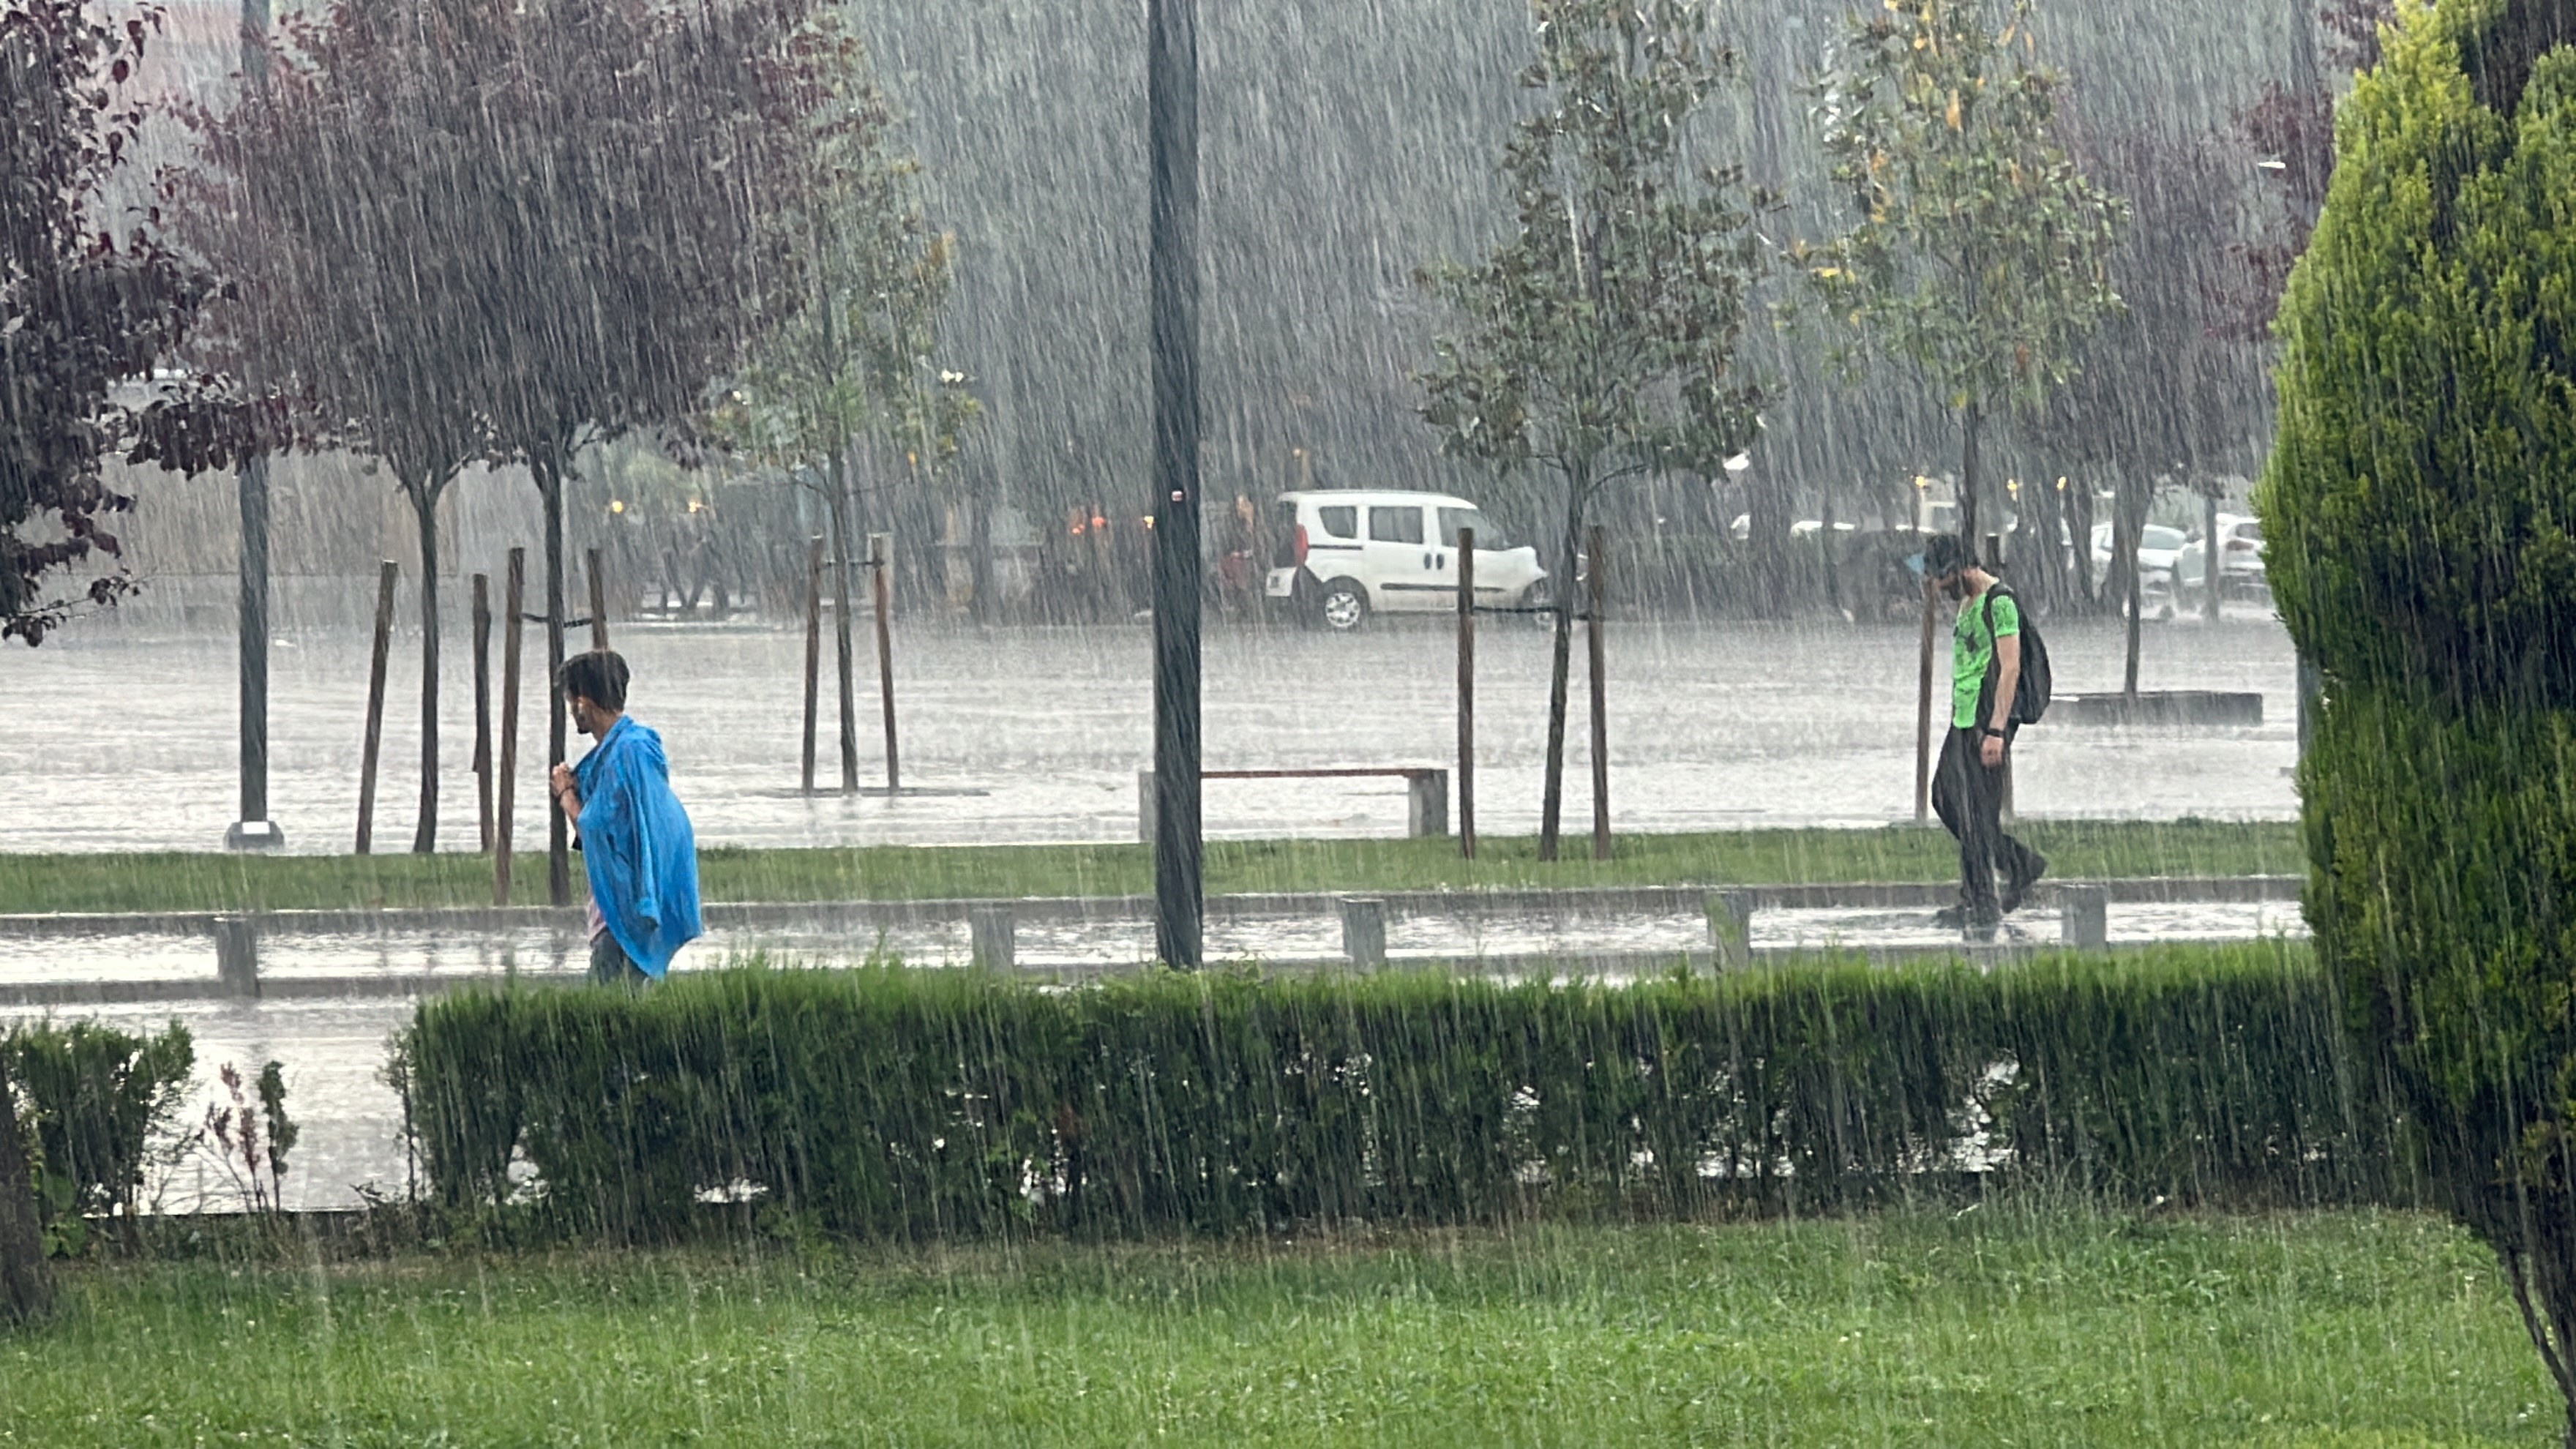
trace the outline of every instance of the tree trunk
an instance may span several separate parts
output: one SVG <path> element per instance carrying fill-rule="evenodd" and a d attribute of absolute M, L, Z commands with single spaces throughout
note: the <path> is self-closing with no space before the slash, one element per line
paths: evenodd
<path fill-rule="evenodd" d="M 2116 485 L 2113 551 L 2111 565 L 2115 597 L 2125 601 L 2125 641 L 2124 695 L 2134 698 L 2138 688 L 2141 618 L 2143 605 L 2138 553 L 2147 506 L 2147 488 L 2129 475 L 2123 474 Z"/>
<path fill-rule="evenodd" d="M 1982 418 L 1980 406 L 1972 402 L 1963 412 L 1962 459 L 1959 486 L 1960 535 L 1967 543 L 1972 555 L 1983 561 L 1979 495 L 1979 448 Z"/>
<path fill-rule="evenodd" d="M 51 1311 L 52 1287 L 39 1224 L 32 1172 L 18 1129 L 14 1098 L 5 1066 L 0 1066 L 0 1324 L 36 1320 Z"/>
<path fill-rule="evenodd" d="M 850 441 L 844 439 L 831 455 L 829 513 L 834 558 L 835 604 L 835 644 L 838 673 L 839 736 L 842 793 L 854 794 L 858 791 L 852 607 L 850 502 L 846 458 Z"/>
<path fill-rule="evenodd" d="M 2214 491 L 2205 495 L 2204 564 L 2205 617 L 2216 622 L 2221 616 L 2222 558 L 2221 541 L 2218 537 L 2218 494 Z"/>
<path fill-rule="evenodd" d="M 972 617 L 978 624 L 989 624 L 993 617 L 995 578 L 992 535 L 994 505 L 991 470 L 985 465 L 975 485 L 967 491 L 972 514 L 970 521 L 970 598 Z"/>
<path fill-rule="evenodd" d="M 542 451 L 530 461 L 544 507 L 545 599 L 547 670 L 543 686 L 549 702 L 548 771 L 566 759 L 568 738 L 567 706 L 557 682 L 565 659 L 565 622 L 563 561 L 564 540 L 563 495 L 568 449 Z M 549 901 L 556 906 L 570 905 L 569 824 L 550 785 L 548 790 L 549 844 Z"/>
<path fill-rule="evenodd" d="M 1588 486 L 1584 468 L 1567 469 L 1567 503 L 1559 572 L 1553 593 L 1554 612 L 1547 736 L 1544 771 L 1542 825 L 1538 849 L 1539 860 L 1555 861 L 1558 857 L 1563 796 L 1563 772 L 1570 665 L 1571 627 L 1578 598 L 1577 567 Z"/>
<path fill-rule="evenodd" d="M 2092 509 L 2093 496 L 2090 483 L 2079 485 L 2071 483 L 2064 501 L 2070 535 L 2073 541 L 2072 553 L 2075 585 L 2079 607 L 2088 612 L 2098 607 L 2098 582 L 2093 578 L 2090 553 L 2093 524 Z"/>
<path fill-rule="evenodd" d="M 1821 490 L 1820 519 L 1820 532 L 1824 590 L 1828 608 L 1838 614 L 1843 612 L 1842 592 L 1839 578 L 1838 537 L 1834 490 L 1828 480 Z"/>
<path fill-rule="evenodd" d="M 412 503 L 418 523 L 422 646 L 420 801 L 412 852 L 426 855 L 435 851 L 439 791 L 438 732 L 439 673 L 441 660 L 438 591 L 438 554 L 436 508 L 442 485 L 423 479 L 402 485 Z"/>

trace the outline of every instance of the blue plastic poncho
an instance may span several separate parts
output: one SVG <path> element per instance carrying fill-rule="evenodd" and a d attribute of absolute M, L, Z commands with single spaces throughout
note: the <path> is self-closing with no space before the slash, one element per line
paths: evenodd
<path fill-rule="evenodd" d="M 692 824 L 669 784 L 666 754 L 655 730 L 622 717 L 573 769 L 582 806 L 577 822 L 591 893 L 611 934 L 632 962 L 653 978 L 662 978 L 678 948 L 702 933 L 697 865 Z"/>

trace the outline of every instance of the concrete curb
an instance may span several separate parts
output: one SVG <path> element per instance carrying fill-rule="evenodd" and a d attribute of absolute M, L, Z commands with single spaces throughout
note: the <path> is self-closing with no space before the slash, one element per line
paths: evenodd
<path fill-rule="evenodd" d="M 1927 909 L 1952 902 L 1957 887 L 1948 883 L 1737 885 L 1371 892 L 1392 917 L 1502 913 L 1576 918 L 1646 914 L 1697 914 L 1713 890 L 1749 891 L 1760 909 Z M 108 935 L 212 936 L 219 916 L 248 915 L 263 934 L 380 935 L 425 931 L 471 934 L 543 929 L 570 936 L 584 929 L 579 908 L 525 906 L 250 912 L 59 913 L 0 915 L 0 939 L 71 938 Z M 864 929 L 968 922 L 979 908 L 1008 907 L 1020 922 L 1150 921 L 1155 907 L 1151 896 L 957 898 L 892 901 L 710 903 L 702 915 L 713 930 Z M 2056 885 L 2100 886 L 2111 903 L 2240 903 L 2300 900 L 2306 880 L 2296 876 L 2118 878 L 2045 884 L 2033 895 L 2033 904 L 2052 904 Z M 1349 891 L 1230 894 L 1208 898 L 1207 915 L 1214 922 L 1334 916 Z"/>

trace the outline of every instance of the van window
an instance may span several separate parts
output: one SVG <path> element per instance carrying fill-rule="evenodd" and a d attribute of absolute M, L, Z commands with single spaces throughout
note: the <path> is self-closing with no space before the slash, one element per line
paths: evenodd
<path fill-rule="evenodd" d="M 1358 535 L 1357 524 L 1357 509 L 1353 506 L 1344 505 L 1340 506 L 1324 506 L 1317 509 L 1318 520 L 1324 533 L 1331 538 L 1356 539 Z"/>
<path fill-rule="evenodd" d="M 1475 547 L 1480 551 L 1506 550 L 1512 547 L 1502 529 L 1479 510 L 1443 507 L 1438 510 L 1441 544 L 1452 548 L 1459 547 L 1459 535 L 1462 528 L 1473 528 L 1476 538 Z"/>
<path fill-rule="evenodd" d="M 1374 541 L 1419 545 L 1424 541 L 1423 510 L 1420 506 L 1409 505 L 1398 507 L 1374 506 L 1369 509 L 1369 538 Z"/>

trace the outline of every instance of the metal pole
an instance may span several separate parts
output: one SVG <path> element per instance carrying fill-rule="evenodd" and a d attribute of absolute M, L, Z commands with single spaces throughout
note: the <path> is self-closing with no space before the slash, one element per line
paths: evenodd
<path fill-rule="evenodd" d="M 1458 533 L 1457 732 L 1458 831 L 1462 858 L 1474 859 L 1476 851 L 1474 803 L 1474 696 L 1475 674 L 1474 586 L 1475 532 L 1470 528 L 1461 528 Z"/>
<path fill-rule="evenodd" d="M 568 736 L 568 705 L 556 683 L 565 661 L 566 608 L 564 570 L 563 469 L 550 459 L 540 477 L 544 507 L 546 670 L 542 687 L 548 701 L 547 769 L 566 760 Z M 550 787 L 546 808 L 548 823 L 548 903 L 562 907 L 572 903 L 569 852 L 569 823 Z"/>
<path fill-rule="evenodd" d="M 1604 627 L 1606 604 L 1606 529 L 1597 523 L 1589 531 L 1590 557 L 1587 642 L 1590 683 L 1590 713 L 1593 801 L 1593 845 L 1595 860 L 1608 860 L 1612 853 L 1608 787 L 1609 777 L 1606 734 L 1606 665 Z"/>
<path fill-rule="evenodd" d="M 388 657 L 398 566 L 392 559 L 381 563 L 379 591 L 375 613 L 362 759 L 362 767 L 354 849 L 360 856 L 370 853 L 374 800 L 378 773 Z"/>
<path fill-rule="evenodd" d="M 810 539 L 808 561 L 808 604 L 801 779 L 801 790 L 808 795 L 814 793 L 817 746 L 821 625 L 821 595 L 824 549 L 824 539 L 819 535 Z"/>
<path fill-rule="evenodd" d="M 525 561 L 523 548 L 508 550 L 504 598 L 504 660 L 494 845 L 494 903 L 502 906 L 510 903 L 512 855 L 512 840 L 525 599 Z"/>
<path fill-rule="evenodd" d="M 239 559 L 238 648 L 239 710 L 239 818 L 226 832 L 227 849 L 274 849 L 282 844 L 282 835 L 269 820 L 267 710 L 270 588 L 270 508 L 268 463 L 265 455 L 244 459 L 237 471 L 241 535 Z M 241 64 L 247 90 L 262 88 L 267 72 L 263 37 L 269 21 L 267 0 L 242 0 Z"/>
<path fill-rule="evenodd" d="M 889 794 L 900 792 L 896 712 L 890 638 L 891 582 L 890 534 L 872 533 L 869 538 L 877 652 L 879 666 L 884 750 Z"/>
<path fill-rule="evenodd" d="M 1200 777 L 1201 709 L 1198 324 L 1198 135 L 1193 0 L 1148 0 L 1149 256 L 1153 399 L 1155 714 L 1157 952 L 1168 966 L 1193 969 L 1202 962 L 1203 890 Z"/>

